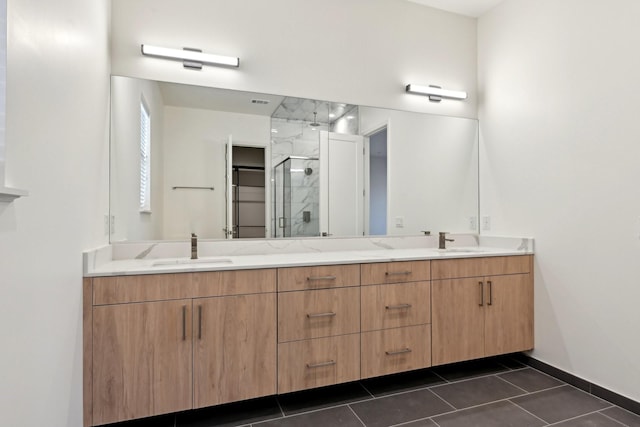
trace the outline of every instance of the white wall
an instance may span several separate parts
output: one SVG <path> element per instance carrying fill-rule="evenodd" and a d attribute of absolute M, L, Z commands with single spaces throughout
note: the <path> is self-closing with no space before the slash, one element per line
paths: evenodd
<path fill-rule="evenodd" d="M 6 59 L 7 35 L 5 31 L 1 31 L 0 34 L 0 187 L 4 185 L 5 175 L 5 155 L 6 128 L 5 124 L 6 118 Z M 7 7 L 6 0 L 0 0 L 0 28 L 6 29 Z"/>
<path fill-rule="evenodd" d="M 58 0 L 9 1 L 8 22 L 6 184 L 29 190 L 30 196 L 0 207 L 0 335 L 3 344 L 0 353 L 0 409 L 3 424 L 14 426 L 82 426 L 82 251 L 108 242 L 103 227 L 103 215 L 108 212 L 108 136 L 109 64 L 108 57 L 109 1 Z"/>
<path fill-rule="evenodd" d="M 640 287 L 640 198 L 638 194 L 640 147 L 640 78 L 640 62 L 637 50 L 640 43 L 640 3 L 636 0 L 509 0 L 479 19 L 479 82 L 482 147 L 481 168 L 481 215 L 491 215 L 492 234 L 532 235 L 536 240 L 535 274 L 536 358 L 636 400 L 640 400 L 640 342 L 638 338 Z"/>
<path fill-rule="evenodd" d="M 214 0 L 113 0 L 112 71 L 116 74 L 193 84 L 409 110 L 476 118 L 476 20 L 399 0 L 326 0 L 320 3 L 296 0 L 244 1 Z M 207 66 L 201 71 L 184 70 L 180 62 L 144 57 L 139 52 L 142 43 L 178 48 L 195 47 L 208 52 L 240 57 L 240 69 L 232 69 Z M 430 103 L 426 97 L 406 94 L 403 87 L 410 82 L 422 84 L 437 84 L 447 88 L 468 90 L 469 98 L 464 102 Z"/>
<path fill-rule="evenodd" d="M 164 186 L 164 152 L 163 145 L 164 123 L 164 103 L 158 83 L 153 81 L 119 77 L 113 77 L 111 84 L 111 142 L 110 147 L 112 167 L 110 177 L 111 186 L 110 213 L 113 218 L 111 233 L 111 242 L 127 240 L 133 241 L 162 239 Z M 151 123 L 151 213 L 140 211 L 140 103 L 143 98 L 148 109 Z"/>
<path fill-rule="evenodd" d="M 225 238 L 222 230 L 225 226 L 225 147 L 229 135 L 232 135 L 234 145 L 261 147 L 268 148 L 270 132 L 270 117 L 226 112 L 167 106 L 165 110 L 164 138 L 165 144 L 164 160 L 164 214 L 163 239 L 186 240 L 193 231 L 201 238 Z M 172 190 L 172 186 L 213 186 L 215 191 L 197 190 Z"/>
<path fill-rule="evenodd" d="M 361 132 L 368 134 L 387 122 L 387 148 L 388 152 L 387 195 L 388 212 L 387 223 L 387 235 L 414 235 L 426 230 L 436 233 L 440 231 L 470 233 L 469 218 L 478 216 L 478 168 L 477 121 L 469 119 L 428 115 L 376 108 L 362 107 L 360 111 Z M 403 227 L 396 227 L 397 217 L 403 218 Z"/>

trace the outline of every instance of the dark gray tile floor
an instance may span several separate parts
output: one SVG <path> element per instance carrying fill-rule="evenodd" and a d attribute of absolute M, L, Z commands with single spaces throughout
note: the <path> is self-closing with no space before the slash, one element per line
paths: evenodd
<path fill-rule="evenodd" d="M 242 402 L 146 419 L 114 424 L 108 427 L 328 427 L 336 426 L 352 427 L 384 427 L 391 426 L 414 427 L 533 427 L 544 426 L 573 427 L 640 427 L 640 416 L 634 414 L 527 366 L 509 357 L 499 357 L 394 375 L 341 385 Z"/>

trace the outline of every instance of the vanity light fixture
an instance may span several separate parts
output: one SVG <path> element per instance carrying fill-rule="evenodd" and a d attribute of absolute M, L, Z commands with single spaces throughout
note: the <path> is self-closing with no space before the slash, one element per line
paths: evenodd
<path fill-rule="evenodd" d="M 436 102 L 440 102 L 444 98 L 452 99 L 463 100 L 467 98 L 467 92 L 463 91 L 459 91 L 443 89 L 441 87 L 432 85 L 426 86 L 417 85 L 413 84 L 408 84 L 406 87 L 406 92 L 411 93 L 423 95 L 427 95 L 430 101 Z"/>
<path fill-rule="evenodd" d="M 198 69 L 202 69 L 203 64 L 233 67 L 239 67 L 239 58 L 226 56 L 202 53 L 202 50 L 190 48 L 176 49 L 141 44 L 141 51 L 143 55 L 171 59 L 182 60 L 184 68 Z"/>

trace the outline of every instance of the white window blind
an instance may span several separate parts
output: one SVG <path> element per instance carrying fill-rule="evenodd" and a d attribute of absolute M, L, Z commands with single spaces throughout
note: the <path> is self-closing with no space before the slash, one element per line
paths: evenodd
<path fill-rule="evenodd" d="M 140 104 L 140 200 L 139 198 L 141 212 L 150 212 L 151 210 L 150 196 L 151 178 L 151 165 L 150 161 L 151 151 L 151 122 L 150 115 L 143 99 Z"/>

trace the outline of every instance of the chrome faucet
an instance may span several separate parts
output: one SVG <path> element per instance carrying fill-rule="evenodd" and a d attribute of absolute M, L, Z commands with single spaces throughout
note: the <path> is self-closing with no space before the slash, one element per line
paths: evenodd
<path fill-rule="evenodd" d="M 456 240 L 454 239 L 450 239 L 446 238 L 446 234 L 449 234 L 446 232 L 439 232 L 439 249 L 446 249 L 446 242 L 452 242 Z"/>
<path fill-rule="evenodd" d="M 195 233 L 191 233 L 191 259 L 197 259 L 198 257 L 198 249 L 197 236 Z"/>

